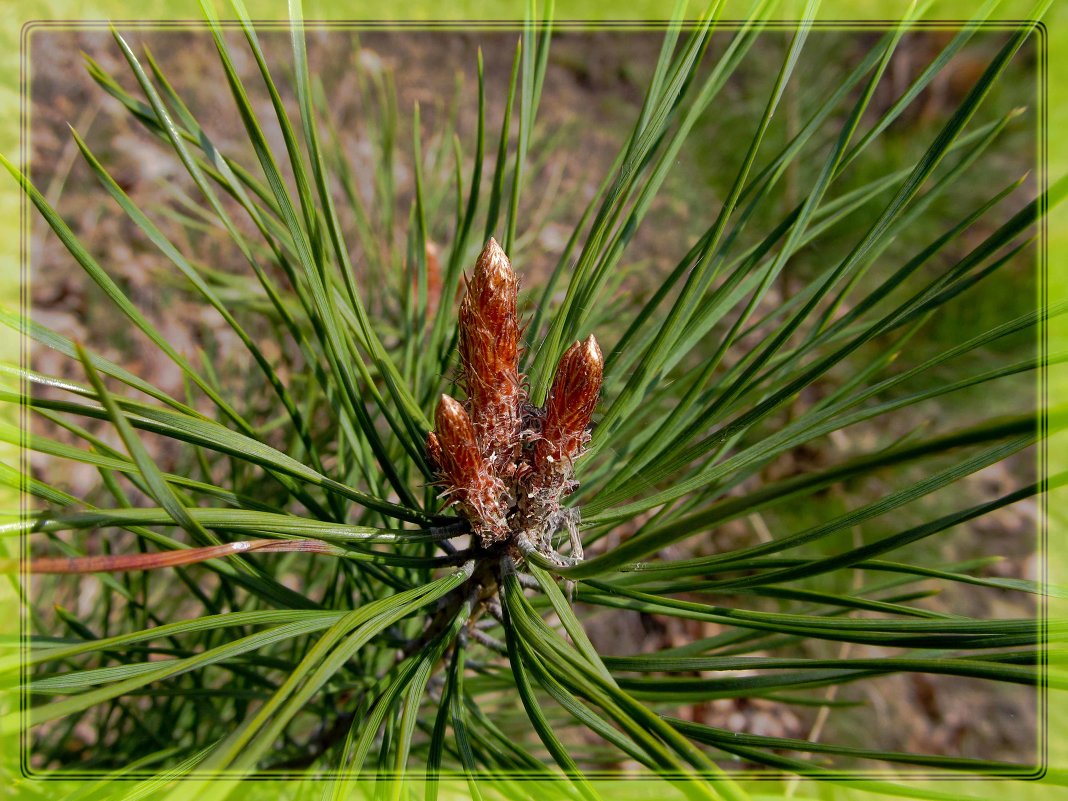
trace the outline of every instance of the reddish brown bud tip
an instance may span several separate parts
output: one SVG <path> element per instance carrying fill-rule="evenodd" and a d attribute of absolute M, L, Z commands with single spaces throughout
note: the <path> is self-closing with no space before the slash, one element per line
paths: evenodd
<path fill-rule="evenodd" d="M 462 404 L 444 393 L 440 398 L 435 415 L 436 429 L 441 451 L 447 461 L 452 461 L 470 449 L 477 454 L 477 448 L 473 427 L 467 413 Z"/>
<path fill-rule="evenodd" d="M 518 279 L 507 256 L 495 240 L 490 238 L 477 260 L 475 267 L 461 311 L 461 325 L 480 326 L 493 333 L 495 341 L 500 334 L 505 334 L 504 341 L 493 355 L 498 363 L 508 362 L 513 357 L 512 350 L 518 343 L 517 301 L 518 289 Z"/>
<path fill-rule="evenodd" d="M 603 354 L 592 332 L 582 344 L 584 354 L 583 358 L 591 370 L 596 370 L 598 377 L 598 382 L 602 381 L 604 363 Z"/>
<path fill-rule="evenodd" d="M 547 416 L 559 420 L 570 419 L 577 423 L 584 417 L 583 427 L 587 426 L 598 399 L 603 376 L 603 355 L 592 333 L 585 341 L 573 343 L 560 359 L 546 405 Z"/>
<path fill-rule="evenodd" d="M 542 456 L 551 456 L 555 459 L 572 459 L 577 456 L 588 437 L 587 430 L 598 402 L 603 376 L 604 360 L 599 346 L 592 334 L 583 342 L 575 342 L 561 357 L 545 406 L 545 415 L 542 431 L 542 438 L 549 448 L 542 447 Z"/>
<path fill-rule="evenodd" d="M 474 275 L 474 279 L 476 283 L 480 280 L 501 282 L 502 287 L 518 284 L 518 279 L 511 266 L 509 258 L 495 239 L 491 237 L 486 243 L 476 261 Z"/>

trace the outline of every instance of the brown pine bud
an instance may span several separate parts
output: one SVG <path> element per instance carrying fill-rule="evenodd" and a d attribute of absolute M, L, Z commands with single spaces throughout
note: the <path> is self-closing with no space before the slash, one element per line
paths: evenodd
<path fill-rule="evenodd" d="M 603 377 L 603 355 L 592 333 L 585 342 L 575 342 L 561 357 L 544 409 L 541 436 L 535 448 L 537 466 L 542 470 L 554 462 L 570 463 L 578 456 L 589 439 L 588 429 L 598 401 Z"/>
<path fill-rule="evenodd" d="M 471 421 L 464 407 L 453 398 L 444 394 L 440 397 L 435 416 L 439 464 L 457 486 L 470 485 L 481 468 L 482 461 L 477 446 Z"/>
<path fill-rule="evenodd" d="M 441 476 L 446 486 L 445 494 L 452 497 L 461 507 L 484 543 L 505 538 L 507 531 L 504 510 L 501 503 L 503 487 L 499 479 L 494 476 L 479 449 L 471 421 L 462 404 L 447 395 L 441 395 L 435 416 L 436 431 L 428 436 L 428 454 L 437 464 Z"/>
<path fill-rule="evenodd" d="M 521 425 L 521 409 L 524 396 L 518 369 L 520 326 L 517 314 L 518 279 L 512 269 L 508 257 L 492 237 L 479 256 L 459 312 L 459 348 L 463 381 L 480 449 L 497 474 L 504 475 L 514 461 Z"/>

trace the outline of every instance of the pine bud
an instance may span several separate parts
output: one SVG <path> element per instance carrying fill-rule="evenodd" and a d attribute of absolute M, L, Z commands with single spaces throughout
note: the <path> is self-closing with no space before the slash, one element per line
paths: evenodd
<path fill-rule="evenodd" d="M 466 411 L 461 404 L 449 396 L 443 394 L 440 398 L 435 415 L 436 431 L 441 466 L 452 475 L 463 478 L 471 475 L 472 471 L 476 471 L 480 460 L 471 422 Z"/>
<path fill-rule="evenodd" d="M 480 450 L 497 474 L 507 474 L 518 445 L 524 396 L 518 369 L 520 326 L 517 314 L 518 279 L 512 269 L 508 257 L 492 237 L 479 256 L 459 312 L 459 348 L 463 380 Z"/>
<path fill-rule="evenodd" d="M 445 494 L 451 496 L 461 507 L 484 543 L 504 538 L 508 532 L 502 505 L 503 484 L 493 475 L 479 449 L 471 421 L 462 404 L 447 395 L 441 395 L 435 416 L 436 430 L 429 435 L 427 444 L 429 456 L 436 463 L 446 488 Z"/>
<path fill-rule="evenodd" d="M 518 279 L 498 242 L 490 238 L 478 259 L 459 310 L 458 331 L 461 377 L 468 398 L 464 404 L 442 394 L 435 415 L 436 430 L 427 437 L 427 456 L 445 488 L 443 496 L 456 503 L 482 544 L 536 542 L 535 547 L 552 556 L 554 535 L 565 528 L 572 535 L 573 555 L 582 555 L 577 532 L 578 509 L 564 508 L 563 499 L 577 488 L 572 466 L 590 439 L 590 423 L 599 399 L 603 376 L 603 356 L 593 335 L 571 346 L 561 358 L 544 407 L 528 404 L 518 366 L 521 329 L 517 313 Z"/>
<path fill-rule="evenodd" d="M 545 406 L 541 435 L 535 449 L 537 468 L 544 469 L 553 462 L 571 462 L 580 454 L 589 437 L 588 429 L 598 401 L 603 377 L 603 355 L 592 333 L 585 342 L 575 342 L 561 357 Z"/>

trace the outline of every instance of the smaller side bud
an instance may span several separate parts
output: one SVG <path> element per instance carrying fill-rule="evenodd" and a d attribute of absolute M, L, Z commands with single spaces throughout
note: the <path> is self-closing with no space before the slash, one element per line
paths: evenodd
<path fill-rule="evenodd" d="M 463 405 L 448 395 L 441 395 L 435 415 L 436 431 L 429 434 L 427 443 L 428 455 L 436 464 L 446 489 L 444 494 L 457 502 L 484 544 L 503 539 L 507 536 L 507 526 L 501 500 L 503 487 L 499 479 L 494 476 L 479 449 L 473 425 Z"/>
<path fill-rule="evenodd" d="M 598 402 L 603 378 L 604 360 L 597 341 L 592 334 L 583 342 L 575 342 L 561 357 L 545 406 L 540 440 L 535 449 L 539 468 L 546 466 L 545 462 L 574 461 L 589 440 L 588 429 Z"/>
<path fill-rule="evenodd" d="M 539 415 L 540 431 L 533 435 L 533 447 L 528 468 L 523 475 L 523 492 L 518 506 L 525 527 L 533 532 L 542 548 L 551 550 L 552 538 L 563 524 L 572 530 L 577 519 L 577 511 L 563 508 L 563 499 L 579 486 L 574 478 L 573 463 L 582 453 L 590 438 L 589 427 L 598 402 L 603 378 L 603 356 L 593 335 L 583 342 L 575 342 L 561 357 L 545 404 Z M 576 532 L 573 536 L 573 545 L 579 543 Z"/>
<path fill-rule="evenodd" d="M 435 415 L 436 432 L 431 434 L 438 444 L 436 460 L 448 479 L 457 487 L 471 486 L 476 480 L 481 467 L 481 459 L 475 438 L 473 427 L 466 411 L 459 402 L 447 395 L 441 395 Z"/>

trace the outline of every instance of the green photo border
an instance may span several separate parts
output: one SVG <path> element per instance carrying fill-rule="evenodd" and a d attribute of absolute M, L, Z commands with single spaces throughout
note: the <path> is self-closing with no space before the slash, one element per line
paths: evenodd
<path fill-rule="evenodd" d="M 200 22 L 200 7 L 195 0 L 6 0 L 0 57 L 0 153 L 18 165 L 26 151 L 22 127 L 28 75 L 26 46 L 34 28 L 58 23 L 148 21 L 167 23 Z M 1053 0 L 1050 7 L 1021 0 L 1003 0 L 990 19 L 1014 26 L 1040 18 L 1040 84 L 1036 89 L 1039 156 L 1035 168 L 1041 190 L 1068 175 L 1068 140 L 1046 133 L 1068 130 L 1068 0 Z M 1038 743 L 1041 771 L 1026 779 L 996 777 L 973 779 L 907 777 L 894 780 L 918 798 L 949 801 L 960 799 L 1068 799 L 1068 692 L 1039 687 L 1046 714 L 1041 714 Z M 381 20 L 382 5 L 350 0 L 307 0 L 303 11 L 308 21 L 402 22 L 417 25 L 454 22 L 519 23 L 524 17 L 527 0 L 414 0 L 392 10 L 393 19 Z M 0 302 L 6 308 L 25 308 L 26 292 L 23 270 L 28 261 L 26 228 L 33 212 L 16 183 L 5 175 L 0 182 Z M 1068 300 L 1068 203 L 1049 211 L 1041 226 L 1039 266 L 1046 276 L 1035 302 L 1040 309 Z M 0 732 L 0 795 L 6 788 L 13 798 L 63 798 L 84 787 L 86 779 L 27 777 L 18 733 Z M 625 5 L 614 0 L 569 0 L 555 4 L 557 19 L 587 22 L 594 27 L 614 22 L 653 22 L 666 20 L 673 4 L 667 0 L 640 0 Z M 1040 506 L 1046 525 L 1041 581 L 1068 588 L 1068 487 L 1047 492 Z M 911 4 L 905 0 L 824 0 L 817 15 L 821 22 L 844 24 L 885 22 L 903 18 Z M 902 797 L 873 774 L 860 774 L 847 785 L 801 779 L 793 788 L 793 798 L 873 799 Z M 657 777 L 592 782 L 605 799 L 655 799 L 678 794 Z M 274 779 L 243 782 L 234 798 L 320 798 L 316 783 Z M 13 649 L 20 638 L 19 576 L 6 574 L 0 584 L 0 642 Z M 1049 438 L 1039 456 L 1042 475 L 1056 475 L 1068 469 L 1068 434 Z M 167 798 L 209 799 L 235 780 L 212 778 L 181 781 Z M 933 2 L 922 17 L 931 23 L 965 21 L 976 11 L 974 1 Z M 1039 372 L 1039 397 L 1055 402 L 1068 394 L 1068 365 L 1056 365 Z M 127 799 L 136 786 L 139 797 L 161 792 L 168 778 L 161 775 L 156 781 L 115 782 L 92 796 L 101 799 Z M 245 0 L 252 19 L 281 23 L 289 18 L 283 0 Z M 1046 353 L 1068 349 L 1068 320 L 1062 315 L 1047 323 Z M 442 777 L 438 796 L 444 799 L 473 797 L 466 779 Z M 788 780 L 743 782 L 758 799 L 781 797 Z M 1068 596 L 1044 598 L 1045 621 L 1068 621 Z M 0 334 L 0 360 L 19 361 L 24 343 L 6 330 Z M 784 22 L 799 19 L 804 2 L 787 0 L 777 5 L 771 17 Z M 0 687 L 0 716 L 20 708 L 18 687 Z M 22 501 L 17 490 L 0 485 L 0 508 L 15 509 Z M 752 2 L 727 1 L 722 19 L 743 18 Z M 0 445 L 0 463 L 17 466 L 22 458 L 17 446 Z M 558 795 L 552 784 L 524 782 L 532 794 L 550 799 Z M 1048 667 L 1068 667 L 1068 652 L 1050 652 Z M 507 782 L 485 779 L 482 790 L 495 789 L 510 798 Z M 8 541 L 0 540 L 0 560 L 19 557 Z M 5 407 L 3 413 L 16 422 L 15 411 Z"/>

